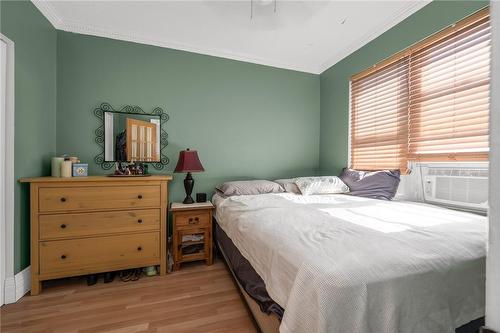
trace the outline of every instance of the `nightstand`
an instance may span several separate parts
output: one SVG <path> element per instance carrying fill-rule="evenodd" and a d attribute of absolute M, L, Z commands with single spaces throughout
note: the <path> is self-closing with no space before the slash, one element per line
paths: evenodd
<path fill-rule="evenodd" d="M 181 263 L 200 260 L 205 260 L 207 265 L 213 264 L 212 243 L 212 212 L 214 208 L 211 202 L 206 202 L 202 203 L 195 203 L 191 204 L 171 203 L 171 211 L 173 215 L 173 243 L 172 245 L 174 265 L 173 270 L 178 270 Z"/>

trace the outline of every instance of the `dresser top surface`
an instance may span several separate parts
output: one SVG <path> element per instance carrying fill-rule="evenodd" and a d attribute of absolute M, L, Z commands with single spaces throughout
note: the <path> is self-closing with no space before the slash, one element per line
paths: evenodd
<path fill-rule="evenodd" d="M 45 177 L 21 178 L 19 181 L 23 183 L 37 183 L 35 182 L 44 183 L 71 182 L 112 182 L 143 181 L 169 181 L 173 179 L 172 175 L 153 175 L 149 176 L 144 176 L 140 177 L 136 176 L 128 177 L 121 177 L 99 176 L 75 177 L 70 177 L 66 178 L 60 177 L 53 177 L 49 176 Z"/>

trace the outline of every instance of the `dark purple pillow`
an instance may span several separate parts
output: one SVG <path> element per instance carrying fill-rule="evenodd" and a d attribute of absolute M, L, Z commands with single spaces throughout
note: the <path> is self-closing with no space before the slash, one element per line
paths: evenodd
<path fill-rule="evenodd" d="M 367 171 L 355 170 L 354 169 L 344 168 L 339 177 L 350 189 L 349 194 L 357 196 L 377 199 L 390 200 L 394 197 L 397 191 L 400 180 L 400 170 Z"/>

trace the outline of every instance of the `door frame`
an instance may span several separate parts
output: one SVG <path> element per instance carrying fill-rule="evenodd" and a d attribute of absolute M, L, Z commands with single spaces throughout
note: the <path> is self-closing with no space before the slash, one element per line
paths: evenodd
<path fill-rule="evenodd" d="M 500 318 L 498 315 L 500 312 L 500 204 L 500 184 L 499 186 L 500 175 L 500 94 L 500 2 L 496 1 L 490 1 L 490 21 L 492 32 L 491 81 L 490 104 L 490 156 L 489 160 L 490 164 L 489 187 L 489 242 L 486 266 L 486 325 L 493 331 L 500 332 Z M 486 330 L 483 332 L 490 332 Z"/>
<path fill-rule="evenodd" d="M 14 149 L 14 120 L 14 91 L 15 87 L 14 80 L 15 77 L 14 68 L 15 55 L 14 50 L 14 42 L 4 35 L 0 33 L 0 40 L 6 44 L 6 84 L 5 107 L 5 114 L 0 114 L 0 132 L 6 135 L 0 139 L 4 144 L 0 144 L 0 163 L 2 163 L 0 170 L 3 186 L 0 187 L 0 211 L 2 215 L 0 217 L 0 247 L 2 255 L 0 258 L 0 305 L 7 303 L 12 302 L 12 290 L 7 290 L 5 282 L 9 279 L 14 279 Z"/>

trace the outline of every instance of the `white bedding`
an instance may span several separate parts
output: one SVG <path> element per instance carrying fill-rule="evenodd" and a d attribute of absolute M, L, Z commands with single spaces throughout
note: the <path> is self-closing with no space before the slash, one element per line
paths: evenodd
<path fill-rule="evenodd" d="M 455 328 L 484 315 L 485 258 L 487 233 L 486 217 L 446 209 L 418 203 L 375 200 L 339 194 L 305 196 L 283 193 L 222 198 L 215 195 L 216 215 L 219 224 L 264 281 L 269 295 L 286 310 L 280 328 L 280 333 L 321 333 L 325 332 L 388 333 L 410 332 L 415 333 L 453 333 Z"/>

